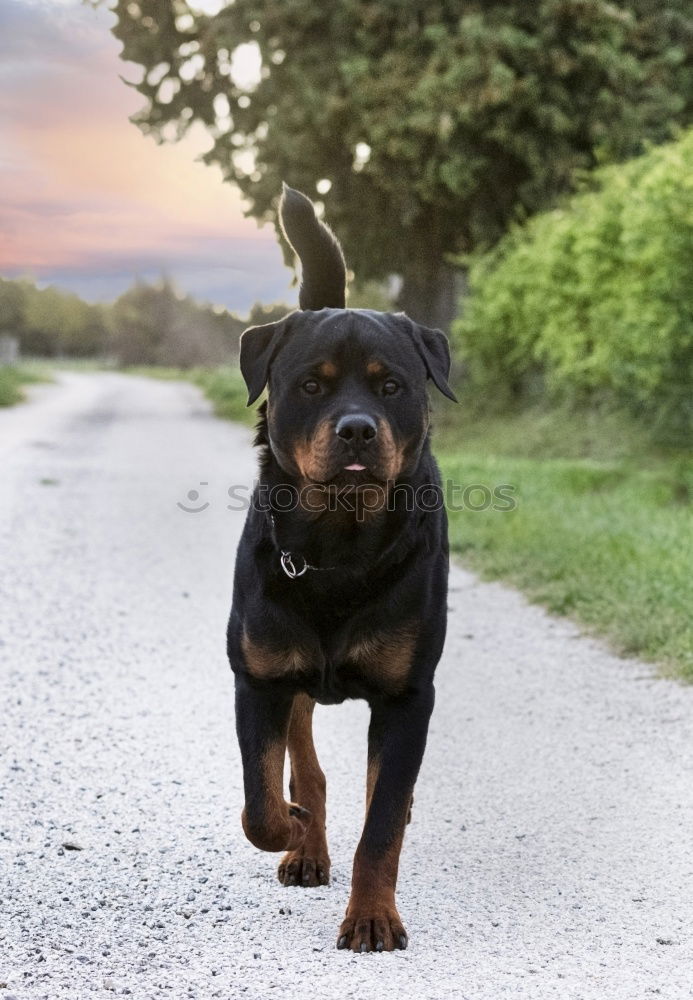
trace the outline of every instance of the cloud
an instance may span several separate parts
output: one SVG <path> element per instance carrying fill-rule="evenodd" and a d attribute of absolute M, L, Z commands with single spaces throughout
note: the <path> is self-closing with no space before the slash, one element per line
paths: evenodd
<path fill-rule="evenodd" d="M 294 300 L 272 229 L 244 218 L 238 191 L 222 183 L 220 171 L 195 161 L 210 142 L 200 129 L 176 145 L 158 146 L 127 120 L 140 106 L 142 98 L 118 78 L 126 66 L 118 59 L 118 42 L 110 35 L 111 14 L 81 5 L 33 0 L 0 0 L 0 190 L 0 272 L 12 275 L 27 273 L 101 299 L 116 296 L 135 275 L 170 274 L 185 290 L 242 311 L 255 300 Z"/>

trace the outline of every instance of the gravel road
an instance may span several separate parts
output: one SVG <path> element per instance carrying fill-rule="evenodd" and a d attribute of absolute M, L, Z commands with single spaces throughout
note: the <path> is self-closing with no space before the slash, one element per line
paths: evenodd
<path fill-rule="evenodd" d="M 403 855 L 398 903 L 412 942 L 407 952 L 362 956 L 334 950 L 363 813 L 367 712 L 358 703 L 316 710 L 318 748 L 328 780 L 328 825 L 335 878 L 326 889 L 283 888 L 275 879 L 276 856 L 258 853 L 243 837 L 240 825 L 241 773 L 233 725 L 231 676 L 225 661 L 224 642 L 234 551 L 244 515 L 227 509 L 227 487 L 252 482 L 255 465 L 248 430 L 215 420 L 194 387 L 112 374 L 66 374 L 26 405 L 0 414 L 0 1000 L 124 995 L 145 998 L 400 998 L 495 1000 L 506 997 L 602 1000 L 693 997 L 693 691 L 654 677 L 652 666 L 616 658 L 568 622 L 555 620 L 504 586 L 482 583 L 458 567 L 451 572 L 451 632 L 438 675 L 436 710 Z"/>

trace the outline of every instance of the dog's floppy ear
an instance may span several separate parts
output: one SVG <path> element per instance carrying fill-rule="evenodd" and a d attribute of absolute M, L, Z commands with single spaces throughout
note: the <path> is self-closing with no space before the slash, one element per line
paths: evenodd
<path fill-rule="evenodd" d="M 247 406 L 252 405 L 261 394 L 267 383 L 270 365 L 286 332 L 288 325 L 288 316 L 278 321 L 248 328 L 240 337 L 240 369 L 248 390 Z"/>
<path fill-rule="evenodd" d="M 459 402 L 448 383 L 451 363 L 448 339 L 441 330 L 425 327 L 405 317 L 409 325 L 410 331 L 418 351 L 426 367 L 428 376 L 433 382 L 442 394 L 454 402 Z"/>

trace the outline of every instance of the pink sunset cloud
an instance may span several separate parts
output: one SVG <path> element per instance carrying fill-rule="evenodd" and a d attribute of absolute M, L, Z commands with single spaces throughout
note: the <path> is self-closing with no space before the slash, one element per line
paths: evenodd
<path fill-rule="evenodd" d="M 82 5 L 44 0 L 0 0 L 0 274 L 28 274 L 77 291 L 89 298 L 113 299 L 138 275 L 170 274 L 186 291 L 243 312 L 255 301 L 295 300 L 271 226 L 259 229 L 254 220 L 243 217 L 238 191 L 221 181 L 221 172 L 195 161 L 209 142 L 202 131 L 190 135 L 179 144 L 158 146 L 127 120 L 140 107 L 142 98 L 119 78 L 129 68 L 118 59 L 119 43 L 110 35 L 111 14 Z"/>

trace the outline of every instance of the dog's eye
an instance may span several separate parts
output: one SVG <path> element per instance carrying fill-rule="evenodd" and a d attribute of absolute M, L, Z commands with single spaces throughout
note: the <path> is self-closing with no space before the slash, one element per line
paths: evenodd
<path fill-rule="evenodd" d="M 310 395 L 314 395 L 320 392 L 320 384 L 314 379 L 308 379 L 302 384 L 302 388 L 304 392 Z"/>
<path fill-rule="evenodd" d="M 383 383 L 382 390 L 383 395 L 392 395 L 397 392 L 400 387 L 398 382 L 393 379 L 388 379 Z"/>

